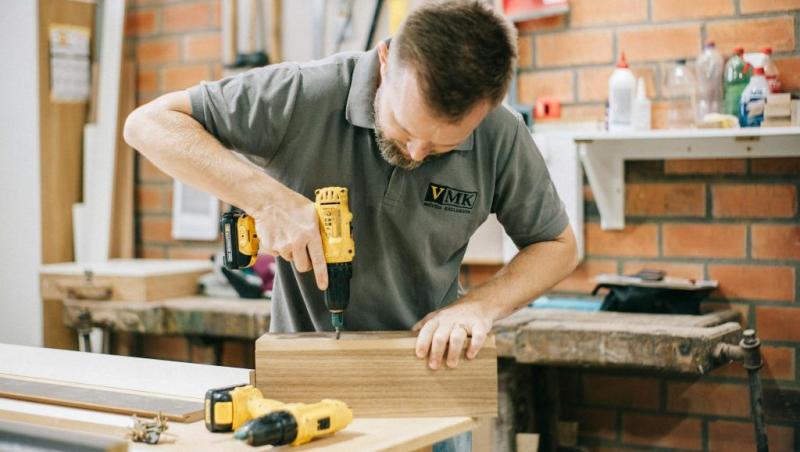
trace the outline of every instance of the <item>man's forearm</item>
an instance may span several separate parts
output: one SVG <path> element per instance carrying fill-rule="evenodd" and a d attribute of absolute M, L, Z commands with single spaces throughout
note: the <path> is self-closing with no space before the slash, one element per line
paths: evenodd
<path fill-rule="evenodd" d="M 535 243 L 524 248 L 505 266 L 486 282 L 472 289 L 457 302 L 462 303 L 480 303 L 485 311 L 494 321 L 506 317 L 542 294 L 571 273 L 577 265 L 577 250 L 574 235 L 568 226 L 559 237 L 551 241 Z"/>
<path fill-rule="evenodd" d="M 171 108 L 170 102 L 175 100 L 165 96 L 134 111 L 126 122 L 124 134 L 126 141 L 150 160 L 161 170 L 177 179 L 251 212 L 262 207 L 261 203 L 268 203 L 270 194 L 283 187 L 276 181 L 226 148 L 187 113 Z"/>

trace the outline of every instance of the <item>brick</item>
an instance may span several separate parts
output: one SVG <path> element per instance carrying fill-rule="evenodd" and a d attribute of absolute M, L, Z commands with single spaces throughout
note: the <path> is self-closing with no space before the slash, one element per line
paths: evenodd
<path fill-rule="evenodd" d="M 666 447 L 697 450 L 702 448 L 701 428 L 701 420 L 681 416 L 663 415 L 652 415 L 624 413 L 622 417 L 622 442 L 643 445 L 654 447 Z"/>
<path fill-rule="evenodd" d="M 463 267 L 466 278 L 466 287 L 473 288 L 485 282 L 495 275 L 503 266 L 498 265 L 471 265 Z"/>
<path fill-rule="evenodd" d="M 125 17 L 125 34 L 129 36 L 142 36 L 152 34 L 157 31 L 157 9 L 149 9 L 145 10 L 129 11 Z"/>
<path fill-rule="evenodd" d="M 159 39 L 137 42 L 136 47 L 136 61 L 140 64 L 163 63 L 177 61 L 179 57 L 179 50 L 178 41 L 174 38 L 159 38 Z"/>
<path fill-rule="evenodd" d="M 794 21 L 793 16 L 783 16 L 761 19 L 739 20 L 731 21 L 713 22 L 706 24 L 706 35 L 708 39 L 715 41 L 718 49 L 725 54 L 730 53 L 736 46 L 743 46 L 747 51 L 758 50 L 767 46 L 772 47 L 775 52 L 792 51 L 795 46 Z"/>
<path fill-rule="evenodd" d="M 778 70 L 778 79 L 780 79 L 783 90 L 787 92 L 796 91 L 800 91 L 800 58 L 796 57 L 790 58 L 777 58 L 774 60 Z"/>
<path fill-rule="evenodd" d="M 168 249 L 168 258 L 171 259 L 207 260 L 212 255 L 219 251 L 219 247 L 213 246 L 173 246 Z"/>
<path fill-rule="evenodd" d="M 674 183 L 626 183 L 625 204 L 625 214 L 631 216 L 654 216 L 677 217 L 704 217 L 706 210 L 706 191 L 705 184 L 699 183 Z"/>
<path fill-rule="evenodd" d="M 731 225 L 709 224 L 664 224 L 662 228 L 664 256 L 678 257 L 725 258 L 744 258 L 746 254 L 746 228 L 745 224 Z"/>
<path fill-rule="evenodd" d="M 693 382 L 673 381 L 667 383 L 667 410 L 674 412 L 734 416 L 749 416 L 749 396 L 748 387 L 744 384 L 697 381 Z"/>
<path fill-rule="evenodd" d="M 163 259 L 167 257 L 165 248 L 162 246 L 147 245 L 138 247 L 136 254 L 136 258 L 153 259 Z"/>
<path fill-rule="evenodd" d="M 536 65 L 542 67 L 565 66 L 581 64 L 604 63 L 613 63 L 613 39 L 612 32 L 604 30 L 598 31 L 567 31 L 535 36 L 536 56 Z"/>
<path fill-rule="evenodd" d="M 184 37 L 184 44 L 183 48 L 184 56 L 184 61 L 190 62 L 210 60 L 221 61 L 221 37 L 219 33 L 212 33 L 208 34 L 192 35 Z"/>
<path fill-rule="evenodd" d="M 800 259 L 800 226 L 794 225 L 777 225 L 755 224 L 751 226 L 751 253 L 753 258 L 760 259 L 791 259 L 795 260 Z"/>
<path fill-rule="evenodd" d="M 605 107 L 601 105 L 562 105 L 560 121 L 575 122 L 598 121 L 602 121 L 605 114 Z M 544 122 L 544 120 L 539 120 L 539 122 Z"/>
<path fill-rule="evenodd" d="M 800 314 L 800 308 L 790 307 L 760 306 L 756 308 L 756 328 L 760 339 L 765 340 L 791 341 L 800 342 Z"/>
<path fill-rule="evenodd" d="M 565 15 L 557 15 L 555 16 L 550 16 L 542 18 L 534 19 L 523 22 L 515 23 L 515 25 L 520 33 L 528 33 L 561 29 L 565 28 L 566 24 Z"/>
<path fill-rule="evenodd" d="M 609 25 L 642 22 L 646 21 L 648 13 L 646 0 L 572 0 L 570 3 L 570 26 L 575 27 L 601 25 L 605 26 Z"/>
<path fill-rule="evenodd" d="M 664 173 L 669 175 L 673 174 L 678 175 L 742 175 L 746 173 L 747 169 L 747 164 L 745 159 L 689 159 L 685 160 L 665 160 L 664 165 Z"/>
<path fill-rule="evenodd" d="M 140 156 L 138 159 L 138 176 L 139 182 L 171 182 L 172 178 L 157 168 L 154 164 L 144 157 Z"/>
<path fill-rule="evenodd" d="M 148 70 L 140 69 L 137 74 L 137 90 L 141 92 L 144 91 L 154 91 L 158 90 L 158 75 L 157 71 L 153 70 Z"/>
<path fill-rule="evenodd" d="M 693 58 L 699 54 L 701 45 L 700 25 L 695 24 L 687 25 L 662 25 L 620 30 L 618 34 L 618 48 L 620 52 L 625 52 L 629 61 L 644 61 L 673 60 L 683 58 Z"/>
<path fill-rule="evenodd" d="M 788 347 L 780 347 L 762 346 L 761 350 L 764 366 L 761 371 L 761 379 L 789 380 L 794 380 L 796 375 L 795 370 L 796 366 L 795 349 Z M 713 370 L 712 374 L 716 376 L 722 376 L 747 378 L 747 373 L 741 363 L 733 362 Z"/>
<path fill-rule="evenodd" d="M 519 55 L 518 64 L 518 68 L 530 68 L 533 64 L 533 37 L 530 35 L 523 35 L 518 37 L 517 43 L 518 49 L 518 57 Z"/>
<path fill-rule="evenodd" d="M 704 275 L 704 268 L 703 264 L 680 263 L 660 261 L 634 261 L 623 264 L 623 274 L 630 275 L 645 269 L 655 269 L 665 271 L 668 276 L 691 279 L 703 279 Z"/>
<path fill-rule="evenodd" d="M 574 415 L 578 423 L 578 432 L 580 436 L 586 436 L 597 437 L 612 440 L 616 439 L 616 412 L 612 410 L 592 409 L 584 408 L 575 411 Z"/>
<path fill-rule="evenodd" d="M 751 159 L 750 164 L 750 170 L 752 174 L 777 175 L 796 175 L 800 174 L 800 158 L 761 158 L 759 159 Z"/>
<path fill-rule="evenodd" d="M 795 10 L 800 9 L 800 0 L 740 0 L 740 9 L 741 13 L 746 14 L 765 12 Z"/>
<path fill-rule="evenodd" d="M 660 406 L 660 380 L 653 378 L 627 377 L 616 375 L 583 375 L 583 394 L 584 402 L 588 404 L 627 408 L 656 409 Z"/>
<path fill-rule="evenodd" d="M 755 435 L 752 422 L 739 422 L 723 420 L 716 420 L 708 422 L 708 446 L 710 451 L 741 452 L 751 452 L 756 450 Z M 767 435 L 770 450 L 787 452 L 795 450 L 794 428 L 785 426 L 767 425 Z"/>
<path fill-rule="evenodd" d="M 212 14 L 211 23 L 212 27 L 219 28 L 221 27 L 222 4 L 222 0 L 212 0 L 211 12 Z"/>
<path fill-rule="evenodd" d="M 165 7 L 163 10 L 163 30 L 166 32 L 175 32 L 202 29 L 208 28 L 211 24 L 211 9 L 209 3 L 201 2 L 202 3 L 181 4 Z"/>
<path fill-rule="evenodd" d="M 712 212 L 714 217 L 721 218 L 749 217 L 754 218 L 784 218 L 794 216 L 796 212 L 797 200 L 796 186 L 787 184 L 719 184 L 712 187 L 713 206 Z"/>
<path fill-rule="evenodd" d="M 785 266 L 730 265 L 717 265 L 709 264 L 708 270 L 710 279 L 719 281 L 718 293 L 727 298 L 734 299 L 746 299 L 780 301 L 795 301 L 795 271 L 793 267 Z"/>
<path fill-rule="evenodd" d="M 558 292 L 575 292 L 590 293 L 594 288 L 596 284 L 595 277 L 600 274 L 606 273 L 613 274 L 617 274 L 617 265 L 615 260 L 602 260 L 586 259 L 580 263 L 576 269 L 566 278 L 557 284 L 552 290 Z"/>
<path fill-rule="evenodd" d="M 696 0 L 652 0 L 652 15 L 654 21 L 670 21 L 688 19 L 695 19 L 726 16 L 732 16 L 735 12 L 733 0 L 703 0 L 699 2 Z"/>
<path fill-rule="evenodd" d="M 163 186 L 155 185 L 157 186 L 147 185 L 143 186 L 141 185 L 137 187 L 136 194 L 136 203 L 137 211 L 144 213 L 165 213 L 166 207 L 166 194 Z"/>
<path fill-rule="evenodd" d="M 656 225 L 648 224 L 628 224 L 623 231 L 603 231 L 597 223 L 586 223 L 585 228 L 586 251 L 588 255 L 622 256 L 641 257 L 654 257 L 658 255 L 658 229 Z"/>
<path fill-rule="evenodd" d="M 572 71 L 568 70 L 550 71 L 523 72 L 518 75 L 518 102 L 531 105 L 535 104 L 537 98 L 542 97 L 554 97 L 563 103 L 574 101 L 573 82 L 574 75 Z"/>
<path fill-rule="evenodd" d="M 201 81 L 210 79 L 210 70 L 208 64 L 196 64 L 194 65 L 187 65 L 164 68 L 162 72 L 163 78 L 164 90 L 171 91 L 185 89 L 195 85 Z"/>
<path fill-rule="evenodd" d="M 173 242 L 173 239 L 171 233 L 171 219 L 168 217 L 144 217 L 140 219 L 140 235 L 142 244 L 163 243 Z"/>
<path fill-rule="evenodd" d="M 608 82 L 615 67 L 608 67 L 579 69 L 578 74 L 578 97 L 581 102 L 604 101 L 608 100 Z M 633 67 L 631 69 L 637 79 L 641 77 L 645 80 L 646 91 L 649 98 L 656 97 L 655 71 L 650 67 Z"/>

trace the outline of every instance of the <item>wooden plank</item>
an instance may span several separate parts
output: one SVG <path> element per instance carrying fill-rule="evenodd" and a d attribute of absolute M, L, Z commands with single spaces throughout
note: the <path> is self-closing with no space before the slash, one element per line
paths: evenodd
<path fill-rule="evenodd" d="M 25 378 L 15 378 L 7 376 L 0 376 L 0 397 L 64 406 L 129 415 L 135 414 L 144 417 L 154 417 L 160 412 L 170 420 L 180 422 L 194 422 L 203 418 L 203 403 L 199 401 L 190 401 L 142 393 L 139 394 L 63 383 L 60 384 Z"/>
<path fill-rule="evenodd" d="M 686 327 L 670 325 L 664 326 L 644 324 L 618 324 L 536 320 L 518 329 L 515 357 L 518 362 L 551 365 L 615 367 L 628 367 L 678 372 L 698 375 L 706 373 L 718 365 L 713 359 L 712 352 L 719 342 L 734 343 L 738 341 L 741 328 L 738 323 L 731 322 L 712 327 Z"/>
<path fill-rule="evenodd" d="M 21 422 L 7 421 L 0 421 L 0 449 L 7 450 L 49 450 L 72 451 L 101 452 L 124 452 L 128 450 L 128 442 L 115 438 L 93 434 L 83 433 L 37 425 L 32 425 Z"/>
<path fill-rule="evenodd" d="M 435 371 L 428 369 L 426 361 L 418 359 L 413 352 L 417 334 L 410 332 L 345 332 L 338 341 L 329 333 L 265 334 L 256 343 L 256 383 L 266 397 L 287 401 L 313 402 L 325 398 L 339 399 L 347 403 L 358 417 L 461 416 L 497 416 L 497 370 L 494 337 L 490 337 L 476 358 L 472 360 L 462 359 L 456 369 L 445 368 Z"/>
<path fill-rule="evenodd" d="M 123 140 L 123 129 L 126 118 L 136 107 L 136 66 L 131 58 L 123 62 L 120 80 L 119 109 L 117 117 L 117 139 L 112 204 L 111 217 L 111 228 L 109 250 L 109 258 L 134 258 L 134 184 L 134 150 Z"/>
<path fill-rule="evenodd" d="M 21 422 L 49 427 L 89 433 L 97 433 L 109 435 L 120 439 L 124 438 L 128 430 L 126 428 L 73 419 L 66 419 L 57 417 L 0 409 L 0 420 Z"/>
<path fill-rule="evenodd" d="M 86 103 L 70 102 L 54 102 L 50 97 L 49 27 L 54 23 L 93 28 L 95 5 L 91 3 L 67 0 L 39 0 L 39 60 L 40 175 L 42 264 L 73 261 L 73 236 L 72 205 L 82 200 L 82 144 L 83 128 L 86 118 Z M 43 343 L 45 347 L 72 349 L 77 348 L 77 338 L 61 321 L 61 300 L 42 302 Z"/>

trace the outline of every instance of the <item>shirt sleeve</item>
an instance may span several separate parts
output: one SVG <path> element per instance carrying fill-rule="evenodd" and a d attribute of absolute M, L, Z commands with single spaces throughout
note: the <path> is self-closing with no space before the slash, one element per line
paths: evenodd
<path fill-rule="evenodd" d="M 569 222 L 564 206 L 551 180 L 544 160 L 527 128 L 519 121 L 510 152 L 504 153 L 508 156 L 505 161 L 498 162 L 498 167 L 492 211 L 497 214 L 498 219 L 517 247 L 522 248 L 533 243 L 555 239 L 565 229 Z"/>
<path fill-rule="evenodd" d="M 204 82 L 188 90 L 190 97 L 193 117 L 225 146 L 246 155 L 257 157 L 269 162 L 278 150 L 290 123 L 302 82 L 301 72 L 296 64 L 287 63 L 255 69 L 236 76 L 212 82 Z"/>

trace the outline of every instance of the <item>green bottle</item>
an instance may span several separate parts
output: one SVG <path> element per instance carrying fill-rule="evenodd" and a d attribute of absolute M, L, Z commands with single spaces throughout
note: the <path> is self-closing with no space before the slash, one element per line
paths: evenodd
<path fill-rule="evenodd" d="M 750 65 L 743 60 L 744 51 L 742 47 L 738 47 L 734 49 L 734 55 L 730 57 L 725 65 L 724 72 L 724 112 L 727 114 L 737 116 L 739 115 L 740 101 L 741 96 L 750 79 Z"/>

